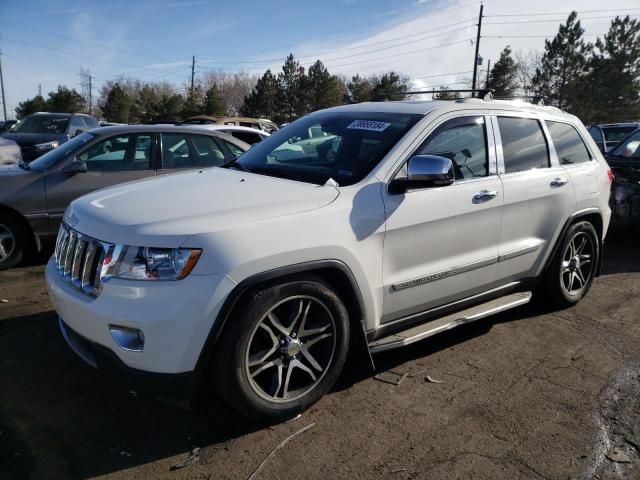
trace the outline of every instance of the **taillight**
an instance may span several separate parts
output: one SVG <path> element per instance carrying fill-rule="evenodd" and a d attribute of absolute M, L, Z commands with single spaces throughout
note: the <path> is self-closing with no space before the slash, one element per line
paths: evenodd
<path fill-rule="evenodd" d="M 615 176 L 611 169 L 608 169 L 607 173 L 610 183 L 613 183 L 615 179 Z"/>

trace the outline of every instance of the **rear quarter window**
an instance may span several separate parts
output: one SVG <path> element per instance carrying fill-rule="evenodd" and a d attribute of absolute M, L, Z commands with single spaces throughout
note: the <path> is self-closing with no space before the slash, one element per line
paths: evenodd
<path fill-rule="evenodd" d="M 572 165 L 591 161 L 592 157 L 577 130 L 571 125 L 562 122 L 546 121 L 546 124 L 559 160 L 562 165 Z"/>

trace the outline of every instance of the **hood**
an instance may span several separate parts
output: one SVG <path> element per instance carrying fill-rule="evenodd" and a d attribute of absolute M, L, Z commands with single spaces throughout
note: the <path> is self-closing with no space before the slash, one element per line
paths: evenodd
<path fill-rule="evenodd" d="M 107 242 L 144 246 L 177 247 L 192 235 L 231 228 L 235 225 L 288 215 L 319 208 L 332 202 L 339 194 L 338 188 L 330 186 L 321 186 L 222 168 L 211 168 L 204 170 L 158 177 L 146 180 L 131 182 L 91 193 L 72 202 L 65 215 L 65 220 L 80 232 Z"/>
<path fill-rule="evenodd" d="M 5 133 L 1 137 L 12 140 L 22 147 L 27 147 L 46 142 L 57 140 L 62 143 L 68 140 L 67 134 L 36 133 Z"/>
<path fill-rule="evenodd" d="M 17 164 L 0 164 L 0 179 L 6 177 L 26 176 L 30 175 L 33 176 L 36 172 L 22 168 Z M 37 172 L 38 174 L 41 172 Z"/>

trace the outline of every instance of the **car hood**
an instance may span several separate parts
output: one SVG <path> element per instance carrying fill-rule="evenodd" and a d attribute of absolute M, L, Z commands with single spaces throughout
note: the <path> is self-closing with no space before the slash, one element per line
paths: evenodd
<path fill-rule="evenodd" d="M 21 168 L 18 164 L 0 164 L 0 179 L 3 178 L 34 175 L 35 172 L 33 171 Z"/>
<path fill-rule="evenodd" d="M 68 139 L 65 134 L 36 133 L 6 133 L 2 135 L 4 138 L 12 140 L 22 147 L 32 146 L 38 144 L 57 140 L 61 142 L 65 142 Z"/>
<path fill-rule="evenodd" d="M 83 234 L 108 242 L 144 246 L 177 247 L 193 235 L 231 228 L 236 225 L 317 209 L 332 202 L 339 194 L 338 188 L 330 186 L 321 186 L 222 168 L 212 168 L 181 174 L 168 175 L 146 180 L 131 182 L 91 193 L 72 202 L 65 215 L 65 221 Z"/>

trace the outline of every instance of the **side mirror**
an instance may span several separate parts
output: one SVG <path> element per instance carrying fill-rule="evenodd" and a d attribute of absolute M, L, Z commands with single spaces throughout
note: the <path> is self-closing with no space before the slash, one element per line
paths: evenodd
<path fill-rule="evenodd" d="M 83 130 L 79 129 L 77 130 L 76 131 L 74 135 L 74 137 L 78 136 L 83 133 Z"/>
<path fill-rule="evenodd" d="M 78 173 L 87 173 L 87 166 L 85 162 L 78 160 L 73 160 L 63 168 L 62 172 L 68 176 L 72 176 Z"/>
<path fill-rule="evenodd" d="M 453 163 L 449 158 L 432 155 L 417 155 L 409 159 L 407 166 L 407 178 L 395 178 L 390 185 L 390 193 L 405 193 L 407 190 L 447 186 L 452 184 L 455 178 L 454 174 Z"/>

